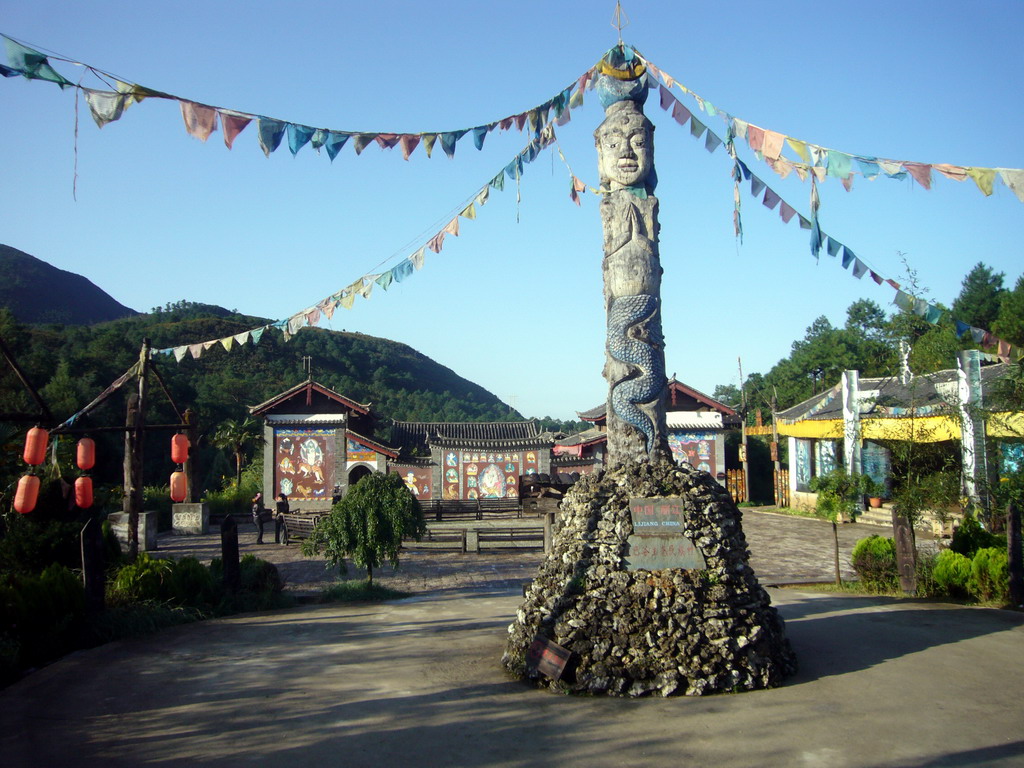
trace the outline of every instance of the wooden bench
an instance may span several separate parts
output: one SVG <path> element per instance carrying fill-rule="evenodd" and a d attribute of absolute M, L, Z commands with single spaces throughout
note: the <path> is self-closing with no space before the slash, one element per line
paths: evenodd
<path fill-rule="evenodd" d="M 303 539 L 308 538 L 312 535 L 313 531 L 319 522 L 322 515 L 318 514 L 307 514 L 295 512 L 293 513 L 285 513 L 281 515 L 284 525 L 284 544 L 288 545 L 291 539 Z"/>

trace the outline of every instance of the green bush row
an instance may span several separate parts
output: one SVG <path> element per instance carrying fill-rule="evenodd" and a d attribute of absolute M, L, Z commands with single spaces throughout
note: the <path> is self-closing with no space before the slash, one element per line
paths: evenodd
<path fill-rule="evenodd" d="M 946 596 L 958 598 L 973 598 L 984 601 L 1007 603 L 1009 599 L 1008 556 L 1005 547 L 983 547 L 973 552 L 971 557 L 952 549 L 944 550 L 933 556 L 919 554 L 917 568 L 918 593 L 923 596 Z M 857 542 L 851 554 L 851 560 L 861 585 L 869 591 L 882 593 L 896 591 L 899 586 L 895 543 L 893 539 L 874 535 Z"/>

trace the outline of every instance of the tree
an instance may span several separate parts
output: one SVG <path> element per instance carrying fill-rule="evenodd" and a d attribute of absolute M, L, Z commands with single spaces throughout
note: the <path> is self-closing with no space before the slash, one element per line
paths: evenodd
<path fill-rule="evenodd" d="M 990 329 L 997 318 L 1003 296 L 1007 293 L 1003 285 L 1004 273 L 995 273 L 982 262 L 978 262 L 962 281 L 962 289 L 952 306 L 952 313 L 955 319 L 965 322 L 974 327 Z"/>
<path fill-rule="evenodd" d="M 833 471 L 813 477 L 810 484 L 811 490 L 817 493 L 815 514 L 832 522 L 834 545 L 834 558 L 835 580 L 837 586 L 842 586 L 839 555 L 838 523 L 845 518 L 854 521 L 861 511 L 860 496 L 866 492 L 872 492 L 872 480 L 866 475 L 848 474 L 842 466 Z"/>
<path fill-rule="evenodd" d="M 1001 301 L 997 318 L 992 324 L 991 331 L 1000 338 L 1014 345 L 1024 346 L 1024 274 L 1017 281 L 1013 290 L 1005 293 Z"/>
<path fill-rule="evenodd" d="M 258 429 L 256 421 L 250 417 L 246 417 L 243 421 L 230 420 L 224 421 L 214 434 L 212 439 L 215 446 L 232 452 L 235 459 L 236 469 L 235 485 L 240 486 L 245 449 L 256 441 L 258 437 Z"/>
<path fill-rule="evenodd" d="M 373 570 L 386 561 L 397 570 L 402 539 L 408 536 L 418 541 L 427 528 L 419 504 L 398 474 L 374 473 L 364 477 L 334 506 L 329 514 L 320 520 L 313 533 L 303 544 L 303 554 L 314 555 L 323 552 L 329 565 L 345 573 L 345 557 L 350 557 L 357 566 L 366 568 L 368 582 L 372 584 Z"/>

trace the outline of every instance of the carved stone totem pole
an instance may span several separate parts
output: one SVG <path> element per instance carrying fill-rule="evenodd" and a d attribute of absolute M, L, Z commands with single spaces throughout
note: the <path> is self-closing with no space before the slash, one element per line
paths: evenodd
<path fill-rule="evenodd" d="M 640 458 L 654 461 L 670 459 L 665 422 L 666 379 L 660 292 L 662 270 L 658 246 L 658 199 L 652 195 L 657 182 L 653 159 L 653 125 L 642 112 L 647 93 L 646 74 L 641 64 L 615 66 L 605 59 L 599 66 L 597 88 L 607 116 L 595 133 L 603 199 L 600 208 L 604 239 L 603 277 L 607 325 L 606 361 L 603 374 L 609 386 L 607 413 L 609 466 Z"/>

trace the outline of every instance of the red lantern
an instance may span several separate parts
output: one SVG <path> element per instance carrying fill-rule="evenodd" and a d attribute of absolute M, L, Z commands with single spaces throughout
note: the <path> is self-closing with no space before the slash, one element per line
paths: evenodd
<path fill-rule="evenodd" d="M 170 477 L 170 494 L 172 501 L 179 503 L 185 500 L 187 493 L 187 481 L 185 473 L 180 471 L 174 471 Z"/>
<path fill-rule="evenodd" d="M 77 444 L 76 461 L 78 468 L 82 470 L 88 470 L 94 467 L 95 463 L 95 442 L 91 438 L 85 437 L 79 440 Z"/>
<path fill-rule="evenodd" d="M 33 427 L 28 432 L 26 436 L 24 455 L 23 456 L 25 462 L 31 465 L 38 465 L 44 462 L 48 439 L 48 432 L 40 427 Z"/>
<path fill-rule="evenodd" d="M 83 509 L 91 507 L 93 503 L 93 487 L 92 478 L 87 476 L 83 476 L 76 479 L 74 486 L 75 494 L 75 502 L 78 507 Z"/>
<path fill-rule="evenodd" d="M 15 510 L 22 514 L 26 514 L 34 510 L 37 502 L 40 483 L 39 477 L 31 475 L 25 475 L 20 478 L 15 495 L 14 506 Z"/>
<path fill-rule="evenodd" d="M 172 437 L 171 444 L 171 459 L 174 464 L 183 464 L 187 461 L 190 447 L 189 441 L 186 435 L 182 433 L 177 433 Z"/>

